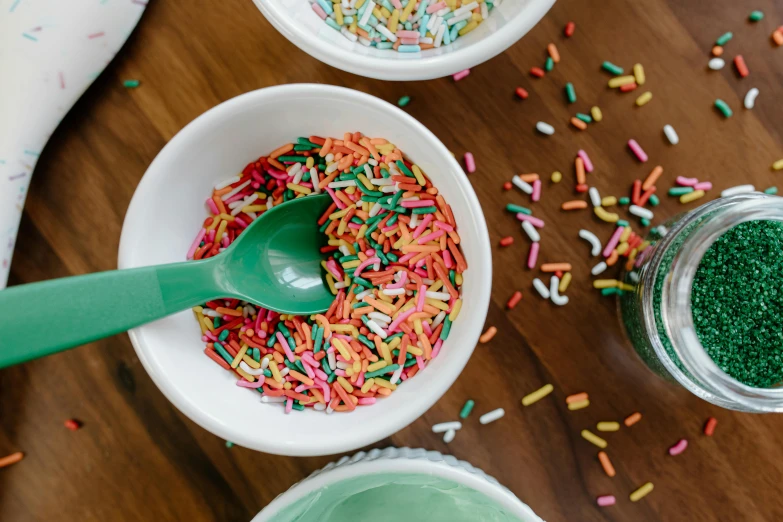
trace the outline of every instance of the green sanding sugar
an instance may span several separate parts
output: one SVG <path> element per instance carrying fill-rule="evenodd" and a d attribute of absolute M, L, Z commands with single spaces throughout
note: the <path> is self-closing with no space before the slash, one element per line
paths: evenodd
<path fill-rule="evenodd" d="M 721 369 L 741 382 L 754 387 L 770 387 L 783 381 L 783 223 L 775 221 L 749 221 L 733 227 L 711 245 L 699 264 L 692 287 L 692 313 L 697 334 L 706 351 Z"/>

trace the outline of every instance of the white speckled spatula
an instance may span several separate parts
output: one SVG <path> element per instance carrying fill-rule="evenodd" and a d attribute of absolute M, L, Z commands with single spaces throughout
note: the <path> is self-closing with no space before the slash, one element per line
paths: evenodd
<path fill-rule="evenodd" d="M 146 0 L 0 0 L 0 289 L 5 287 L 18 228 L 28 187 L 40 152 L 63 117 L 117 53 L 136 25 L 147 4 Z"/>

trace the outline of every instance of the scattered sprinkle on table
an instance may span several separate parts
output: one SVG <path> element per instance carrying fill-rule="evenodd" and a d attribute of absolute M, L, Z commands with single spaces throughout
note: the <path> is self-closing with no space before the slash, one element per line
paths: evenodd
<path fill-rule="evenodd" d="M 0 458 L 0 468 L 3 468 L 19 462 L 24 458 L 24 453 L 20 452 L 16 452 L 5 457 Z"/>
<path fill-rule="evenodd" d="M 578 401 L 569 403 L 567 405 L 569 411 L 575 411 L 580 410 L 586 408 L 590 406 L 590 402 L 589 399 L 586 399 Z"/>
<path fill-rule="evenodd" d="M 714 103 L 715 106 L 725 118 L 730 118 L 733 114 L 732 110 L 726 102 L 720 99 L 716 99 Z"/>
<path fill-rule="evenodd" d="M 519 302 L 522 298 L 522 294 L 521 291 L 515 291 L 509 299 L 506 304 L 506 308 L 510 310 L 514 308 Z"/>
<path fill-rule="evenodd" d="M 64 426 L 68 429 L 72 431 L 76 431 L 80 429 L 82 425 L 83 424 L 79 421 L 75 419 L 69 419 L 64 422 Z"/>
<path fill-rule="evenodd" d="M 763 20 L 764 16 L 764 12 L 757 10 L 755 10 L 750 13 L 749 18 L 750 22 L 757 22 Z"/>
<path fill-rule="evenodd" d="M 225 441 L 225 447 L 229 449 L 233 447 L 234 445 L 234 443 L 230 441 Z"/>
<path fill-rule="evenodd" d="M 469 399 L 465 403 L 462 408 L 459 414 L 459 417 L 463 419 L 467 418 L 473 410 L 475 403 L 474 401 Z"/>
<path fill-rule="evenodd" d="M 433 425 L 431 429 L 433 433 L 442 433 L 451 430 L 461 430 L 462 426 L 461 422 L 457 421 L 452 421 L 450 422 L 446 422 Z"/>
<path fill-rule="evenodd" d="M 610 432 L 619 431 L 621 425 L 617 422 L 611 421 L 605 421 L 601 422 L 598 422 L 596 428 L 599 431 L 606 432 Z"/>
<path fill-rule="evenodd" d="M 498 420 L 504 416 L 505 412 L 503 408 L 500 408 L 493 410 L 480 416 L 479 421 L 482 425 L 491 423 Z"/>
<path fill-rule="evenodd" d="M 703 431 L 706 436 L 711 436 L 713 435 L 718 422 L 714 417 L 709 417 L 706 422 Z"/>
<path fill-rule="evenodd" d="M 483 344 L 490 342 L 493 339 L 497 332 L 497 328 L 495 326 L 491 326 L 479 337 L 479 342 Z"/>
<path fill-rule="evenodd" d="M 675 444 L 668 449 L 669 455 L 674 456 L 678 455 L 682 453 L 687 449 L 688 443 L 687 439 L 681 439 Z"/>
<path fill-rule="evenodd" d="M 616 498 L 612 495 L 606 495 L 597 497 L 596 501 L 598 506 L 603 507 L 611 506 L 616 504 Z"/>
<path fill-rule="evenodd" d="M 405 95 L 407 96 L 402 96 L 398 101 L 397 103 L 399 107 L 403 107 L 407 106 L 410 102 L 411 100 L 410 96 Z"/>
<path fill-rule="evenodd" d="M 637 412 L 635 412 L 624 419 L 624 423 L 626 427 L 628 427 L 632 426 L 638 422 L 642 419 L 642 417 L 641 413 Z"/>
<path fill-rule="evenodd" d="M 727 43 L 733 38 L 733 33 L 731 32 L 726 32 L 726 33 L 720 36 L 716 41 L 716 45 L 723 47 Z"/>
<path fill-rule="evenodd" d="M 123 82 L 123 86 L 130 89 L 139 87 L 141 81 L 133 79 L 128 79 L 130 80 L 124 80 Z"/>
<path fill-rule="evenodd" d="M 629 498 L 632 502 L 636 502 L 640 500 L 646 496 L 654 490 L 654 486 L 651 482 L 647 482 L 639 488 L 630 494 Z"/>
<path fill-rule="evenodd" d="M 456 435 L 456 430 L 450 429 L 444 433 L 443 439 L 442 439 L 444 443 L 448 444 L 453 441 Z"/>
<path fill-rule="evenodd" d="M 606 475 L 610 477 L 615 477 L 616 473 L 615 469 L 609 458 L 607 453 L 603 451 L 598 451 L 598 457 L 599 461 Z"/>
<path fill-rule="evenodd" d="M 603 439 L 594 434 L 588 430 L 584 428 L 581 432 L 582 437 L 589 442 L 602 449 L 605 449 L 609 444 Z"/>
<path fill-rule="evenodd" d="M 553 384 L 547 384 L 539 389 L 523 397 L 521 401 L 523 406 L 529 406 L 542 399 L 551 393 L 554 389 Z"/>
<path fill-rule="evenodd" d="M 476 170 L 476 166 L 474 157 L 472 153 L 466 152 L 464 155 L 465 166 L 468 173 L 474 173 Z"/>

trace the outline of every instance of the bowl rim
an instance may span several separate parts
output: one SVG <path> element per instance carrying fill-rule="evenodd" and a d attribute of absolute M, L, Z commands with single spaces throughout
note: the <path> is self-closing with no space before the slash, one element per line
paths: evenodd
<path fill-rule="evenodd" d="M 248 436 L 242 430 L 221 424 L 200 408 L 195 406 L 166 378 L 166 374 L 147 354 L 153 349 L 147 345 L 143 335 L 146 325 L 129 330 L 128 334 L 134 349 L 144 368 L 157 387 L 176 408 L 191 420 L 209 432 L 244 447 L 268 453 L 292 456 L 320 456 L 355 450 L 394 434 L 416 420 L 441 398 L 459 376 L 470 358 L 477 342 L 489 307 L 492 276 L 492 259 L 487 225 L 478 199 L 466 175 L 454 180 L 466 199 L 465 219 L 474 222 L 479 233 L 475 243 L 483 270 L 475 270 L 470 276 L 475 279 L 477 308 L 481 321 L 471 338 L 463 338 L 468 347 L 459 353 L 459 358 L 446 376 L 431 380 L 429 392 L 392 419 L 390 415 L 370 424 L 366 431 L 330 441 L 320 441 L 317 448 L 299 448 L 273 438 L 261 439 Z M 221 103 L 201 114 L 180 130 L 158 153 L 139 182 L 129 205 L 122 227 L 118 256 L 118 269 L 143 266 L 134 262 L 131 238 L 134 216 L 143 210 L 154 179 L 167 176 L 167 171 L 159 166 L 165 162 L 168 155 L 176 155 L 200 129 L 211 125 L 236 107 L 253 104 L 265 98 L 286 98 L 292 96 L 335 96 L 363 106 L 372 105 L 398 119 L 411 128 L 411 133 L 431 142 L 435 150 L 434 155 L 447 164 L 449 171 L 463 171 L 445 145 L 428 129 L 414 118 L 395 106 L 374 96 L 347 88 L 321 84 L 288 84 L 259 89 L 242 94 Z"/>
<path fill-rule="evenodd" d="M 556 0 L 527 0 L 529 5 L 524 8 L 525 13 L 516 16 L 503 26 L 486 37 L 466 48 L 443 54 L 407 60 L 381 59 L 352 52 L 348 53 L 334 45 L 324 45 L 323 41 L 294 20 L 278 7 L 278 3 L 265 0 L 253 0 L 255 5 L 278 32 L 304 52 L 327 64 L 347 72 L 379 80 L 400 81 L 426 80 L 448 76 L 480 64 L 493 58 L 510 47 L 531 30 L 553 6 Z"/>

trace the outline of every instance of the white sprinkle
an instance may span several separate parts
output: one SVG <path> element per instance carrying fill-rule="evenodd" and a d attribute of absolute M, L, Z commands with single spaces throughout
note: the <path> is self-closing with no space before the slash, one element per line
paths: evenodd
<path fill-rule="evenodd" d="M 405 288 L 401 288 L 387 289 L 386 288 L 382 290 L 382 293 L 386 295 L 401 295 L 405 293 Z"/>
<path fill-rule="evenodd" d="M 354 180 L 344 180 L 342 181 L 334 181 L 328 184 L 329 189 L 330 188 L 343 188 L 352 186 L 356 186 L 356 181 Z"/>
<path fill-rule="evenodd" d="M 539 121 L 536 125 L 536 129 L 541 133 L 547 135 L 552 135 L 556 132 L 553 126 L 545 122 L 541 121 Z"/>
<path fill-rule="evenodd" d="M 749 110 L 754 108 L 755 104 L 755 100 L 759 93 L 759 89 L 754 87 L 749 90 L 744 99 L 744 107 Z"/>
<path fill-rule="evenodd" d="M 637 272 L 635 271 L 629 272 L 629 277 L 634 283 L 638 283 L 639 281 L 639 276 Z"/>
<path fill-rule="evenodd" d="M 607 268 L 607 264 L 606 263 L 602 261 L 596 265 L 591 269 L 591 274 L 595 276 L 600 274 L 604 272 Z"/>
<path fill-rule="evenodd" d="M 665 135 L 669 142 L 673 145 L 677 145 L 679 141 L 679 137 L 675 130 L 672 126 L 667 124 L 663 129 Z"/>
<path fill-rule="evenodd" d="M 439 324 L 443 322 L 446 316 L 446 315 L 445 311 L 440 311 L 436 316 L 432 323 L 431 328 L 436 328 Z"/>
<path fill-rule="evenodd" d="M 453 11 L 455 17 L 459 16 L 472 11 L 479 6 L 478 2 L 474 1 L 457 9 Z"/>
<path fill-rule="evenodd" d="M 282 403 L 286 401 L 287 397 L 277 397 L 265 395 L 261 397 L 261 402 L 266 403 Z"/>
<path fill-rule="evenodd" d="M 447 422 L 437 424 L 432 426 L 432 433 L 442 433 L 451 430 L 458 430 L 462 428 L 461 422 L 457 421 Z"/>
<path fill-rule="evenodd" d="M 327 405 L 323 403 L 317 403 L 312 407 L 317 411 L 323 411 L 326 409 Z"/>
<path fill-rule="evenodd" d="M 668 229 L 663 225 L 659 225 L 657 228 L 658 234 L 662 237 L 663 237 L 668 233 Z"/>
<path fill-rule="evenodd" d="M 712 70 L 718 70 L 722 69 L 725 65 L 725 61 L 721 58 L 717 57 L 713 57 L 715 58 L 710 59 L 708 63 L 708 67 Z"/>
<path fill-rule="evenodd" d="M 331 370 L 335 370 L 336 368 L 336 356 L 334 352 L 328 352 L 327 355 L 327 361 L 329 366 Z"/>
<path fill-rule="evenodd" d="M 366 8 L 359 22 L 359 25 L 366 26 L 369 21 L 370 17 L 374 8 L 376 4 L 373 0 L 369 0 Z"/>
<path fill-rule="evenodd" d="M 483 414 L 485 415 L 480 416 L 479 421 L 482 424 L 487 424 L 498 420 L 504 416 L 505 412 L 503 408 L 499 408 L 490 412 Z"/>
<path fill-rule="evenodd" d="M 538 291 L 542 298 L 546 299 L 550 299 L 550 294 L 549 290 L 543 282 L 538 278 L 533 279 L 533 287 Z"/>
<path fill-rule="evenodd" d="M 602 246 L 601 242 L 597 236 L 591 232 L 585 229 L 581 229 L 579 232 L 579 237 L 589 242 L 592 248 L 591 253 L 592 256 L 596 256 L 600 254 L 602 250 Z"/>
<path fill-rule="evenodd" d="M 550 281 L 550 298 L 553 303 L 559 306 L 564 306 L 569 302 L 569 298 L 566 296 L 561 296 L 558 289 L 560 281 L 559 277 L 553 275 Z"/>
<path fill-rule="evenodd" d="M 439 300 L 444 301 L 448 301 L 451 297 L 449 293 L 445 292 L 425 291 L 425 297 L 427 298 Z"/>
<path fill-rule="evenodd" d="M 372 293 L 372 290 L 366 290 L 356 295 L 356 299 L 360 301 L 362 301 L 364 298 Z"/>
<path fill-rule="evenodd" d="M 368 320 L 367 325 L 375 334 L 380 336 L 382 338 L 380 339 L 385 339 L 387 336 L 386 332 L 374 321 L 372 320 Z"/>
<path fill-rule="evenodd" d="M 752 185 L 748 184 L 746 185 L 742 185 L 736 186 L 726 189 L 721 192 L 721 197 L 728 197 L 739 194 L 754 192 L 756 188 Z"/>
<path fill-rule="evenodd" d="M 395 34 L 390 31 L 387 27 L 382 24 L 379 23 L 379 24 L 375 26 L 375 29 L 386 37 L 389 41 L 394 42 L 396 42 L 397 38 Z"/>
<path fill-rule="evenodd" d="M 401 366 L 396 370 L 394 371 L 390 379 L 391 384 L 396 384 L 399 380 L 403 369 L 405 368 Z"/>
<path fill-rule="evenodd" d="M 214 186 L 215 190 L 219 190 L 224 188 L 240 180 L 240 176 L 235 176 L 230 178 L 229 178 L 218 183 Z"/>
<path fill-rule="evenodd" d="M 514 176 L 512 179 L 512 183 L 518 188 L 524 192 L 529 195 L 533 193 L 533 187 L 518 176 Z"/>
<path fill-rule="evenodd" d="M 468 12 L 465 12 L 458 16 L 455 16 L 451 18 L 447 21 L 448 26 L 452 26 L 462 21 L 472 17 L 472 13 Z"/>
<path fill-rule="evenodd" d="M 441 24 L 438 28 L 434 44 L 433 44 L 436 48 L 441 46 L 445 33 L 447 28 L 445 24 Z"/>
<path fill-rule="evenodd" d="M 251 180 L 247 180 L 247 181 L 241 184 L 235 188 L 231 191 L 221 196 L 221 201 L 226 201 L 232 197 L 237 194 L 251 183 Z"/>
<path fill-rule="evenodd" d="M 593 187 L 590 187 L 588 191 L 589 196 L 592 204 L 595 207 L 600 207 L 601 205 L 601 198 L 597 188 Z"/>
<path fill-rule="evenodd" d="M 634 215 L 641 218 L 652 219 L 654 215 L 652 211 L 643 207 L 636 205 L 631 205 L 629 208 L 629 212 Z"/>
<path fill-rule="evenodd" d="M 393 182 L 391 178 L 375 178 L 370 180 L 371 184 L 378 186 L 382 186 L 393 185 L 394 182 Z"/>
<path fill-rule="evenodd" d="M 529 221 L 523 221 L 521 226 L 522 228 L 533 242 L 540 242 L 540 235 L 536 229 Z"/>
<path fill-rule="evenodd" d="M 388 315 L 378 312 L 369 312 L 368 317 L 377 321 L 378 320 L 382 321 L 386 323 L 390 323 L 392 319 Z"/>
<path fill-rule="evenodd" d="M 240 368 L 246 372 L 251 375 L 258 376 L 263 374 L 265 369 L 261 368 L 255 369 L 250 367 L 245 361 L 240 361 L 239 364 Z"/>
<path fill-rule="evenodd" d="M 443 437 L 443 442 L 447 444 L 453 441 L 456 435 L 456 431 L 454 430 L 447 430 Z"/>

